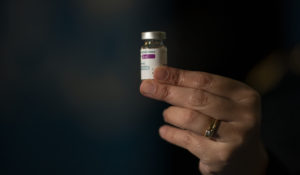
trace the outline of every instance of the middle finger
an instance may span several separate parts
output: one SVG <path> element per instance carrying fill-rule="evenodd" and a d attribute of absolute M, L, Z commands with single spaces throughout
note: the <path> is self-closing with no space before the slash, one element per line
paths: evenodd
<path fill-rule="evenodd" d="M 227 98 L 216 95 L 203 90 L 183 87 L 174 86 L 160 83 L 154 80 L 144 80 L 140 86 L 140 90 L 143 95 L 154 99 L 164 101 L 175 106 L 185 107 L 190 109 L 199 111 L 204 114 L 216 119 L 220 120 L 229 121 L 234 121 L 239 119 L 235 118 L 234 112 L 238 112 L 232 109 L 240 109 L 236 107 L 238 105 L 231 100 Z"/>

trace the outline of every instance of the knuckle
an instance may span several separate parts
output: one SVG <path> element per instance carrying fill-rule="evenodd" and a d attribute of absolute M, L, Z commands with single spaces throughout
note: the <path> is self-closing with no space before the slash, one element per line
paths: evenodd
<path fill-rule="evenodd" d="M 258 103 L 256 102 L 260 102 L 261 98 L 260 94 L 256 91 L 252 90 L 251 93 L 250 91 L 248 96 L 250 96 L 247 98 L 252 99 L 251 102 Z"/>
<path fill-rule="evenodd" d="M 239 109 L 238 113 L 242 122 L 242 125 L 240 129 L 246 131 L 255 127 L 260 126 L 261 119 L 261 115 L 260 106 L 258 105 L 249 105 L 251 106 L 245 105 L 247 106 L 241 106 L 240 111 Z"/>
<path fill-rule="evenodd" d="M 183 77 L 179 75 L 181 74 L 179 70 L 175 70 L 168 78 L 169 80 L 167 81 L 172 82 L 176 85 L 179 85 L 181 81 L 181 77 Z"/>
<path fill-rule="evenodd" d="M 218 160 L 220 164 L 225 164 L 223 163 L 229 162 L 229 161 L 231 158 L 233 154 L 233 153 L 232 149 L 228 148 L 224 148 L 224 149 L 223 151 L 219 151 L 217 157 L 218 155 Z"/>
<path fill-rule="evenodd" d="M 259 119 L 257 118 L 260 118 L 253 113 L 251 112 L 246 112 L 243 116 L 245 120 L 245 124 L 244 124 L 246 129 L 251 128 L 252 128 L 258 124 Z"/>
<path fill-rule="evenodd" d="M 212 76 L 210 76 L 204 73 L 201 73 L 199 74 L 195 77 L 194 86 L 196 88 L 210 87 L 212 83 Z"/>
<path fill-rule="evenodd" d="M 225 150 L 229 150 L 230 151 L 231 149 L 231 153 L 234 149 L 237 149 L 242 146 L 246 144 L 248 137 L 249 132 L 250 134 L 248 127 L 243 124 L 241 125 L 235 126 L 235 130 L 230 131 L 233 132 L 233 133 L 230 140 L 231 144 L 230 147 L 225 149 Z"/>
<path fill-rule="evenodd" d="M 243 132 L 242 130 L 241 134 L 235 137 L 234 138 L 234 143 L 233 145 L 235 149 L 239 149 L 237 148 L 241 147 L 247 143 L 247 140 L 250 135 L 251 132 Z"/>
<path fill-rule="evenodd" d="M 193 123 L 195 119 L 196 115 L 194 111 L 190 110 L 188 111 L 187 112 L 184 119 L 184 123 L 187 124 Z"/>
<path fill-rule="evenodd" d="M 260 127 L 260 123 L 256 121 L 254 121 L 247 123 L 240 127 L 240 134 L 235 137 L 235 146 L 239 146 L 247 144 L 248 142 L 254 138 L 257 138 L 259 134 Z"/>
<path fill-rule="evenodd" d="M 205 106 L 208 102 L 208 98 L 204 91 L 200 90 L 197 90 L 195 88 L 189 97 L 188 102 L 189 105 L 196 106 Z"/>
<path fill-rule="evenodd" d="M 245 97 L 240 101 L 243 103 L 249 104 L 251 105 L 260 104 L 261 98 L 260 94 L 256 91 L 251 89 L 252 90 L 247 90 L 246 94 L 245 92 Z"/>
<path fill-rule="evenodd" d="M 162 85 L 162 87 L 159 93 L 161 93 L 159 95 L 162 100 L 163 98 L 163 100 L 169 97 L 169 90 L 170 92 L 169 86 L 164 85 L 163 87 Z"/>
<path fill-rule="evenodd" d="M 193 149 L 192 148 L 191 145 L 192 137 L 190 133 L 191 132 L 187 132 L 187 133 L 183 135 L 182 139 L 182 143 L 185 148 L 189 150 Z"/>
<path fill-rule="evenodd" d="M 212 170 L 210 166 L 203 164 L 200 162 L 199 163 L 199 168 L 200 172 L 202 172 L 204 174 L 212 174 L 213 171 Z"/>

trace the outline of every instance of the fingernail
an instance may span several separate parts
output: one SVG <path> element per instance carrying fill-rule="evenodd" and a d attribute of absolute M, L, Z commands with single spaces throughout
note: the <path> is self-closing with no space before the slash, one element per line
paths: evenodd
<path fill-rule="evenodd" d="M 154 94 L 155 90 L 155 86 L 152 81 L 144 81 L 141 86 L 141 91 L 146 94 Z"/>
<path fill-rule="evenodd" d="M 155 79 L 160 80 L 166 80 L 168 76 L 169 73 L 168 72 L 165 68 L 158 68 L 155 72 L 155 76 L 154 74 Z"/>

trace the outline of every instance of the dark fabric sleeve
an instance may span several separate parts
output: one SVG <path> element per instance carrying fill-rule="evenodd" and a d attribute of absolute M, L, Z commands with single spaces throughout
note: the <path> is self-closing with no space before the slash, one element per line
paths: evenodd
<path fill-rule="evenodd" d="M 268 154 L 269 160 L 266 172 L 266 175 L 291 175 L 291 174 L 285 165 L 280 161 L 276 155 L 269 150 L 268 149 Z"/>

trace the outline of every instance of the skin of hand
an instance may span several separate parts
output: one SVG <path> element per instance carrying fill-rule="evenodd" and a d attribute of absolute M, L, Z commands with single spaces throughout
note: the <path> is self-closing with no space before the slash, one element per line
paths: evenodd
<path fill-rule="evenodd" d="M 162 66 L 157 68 L 154 73 L 154 80 L 145 80 L 141 83 L 140 90 L 141 94 L 147 97 L 158 100 L 164 101 L 172 105 L 163 112 L 164 120 L 171 125 L 164 125 L 159 129 L 159 133 L 162 138 L 167 141 L 178 146 L 186 149 L 194 155 L 199 158 L 199 169 L 202 174 L 207 175 L 217 174 L 228 175 L 260 175 L 265 174 L 265 170 L 267 166 L 268 160 L 267 154 L 260 138 L 260 98 L 259 94 L 248 86 L 238 81 L 217 75 L 203 72 L 183 70 L 169 67 Z M 213 119 L 221 121 L 213 138 L 209 138 L 204 136 L 205 131 L 210 125 Z"/>

